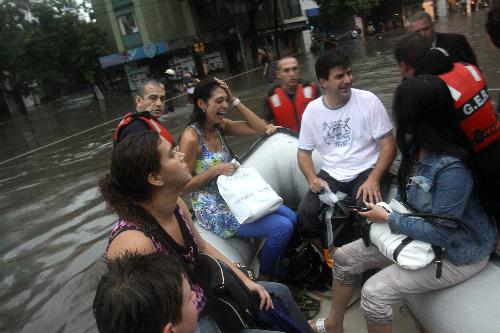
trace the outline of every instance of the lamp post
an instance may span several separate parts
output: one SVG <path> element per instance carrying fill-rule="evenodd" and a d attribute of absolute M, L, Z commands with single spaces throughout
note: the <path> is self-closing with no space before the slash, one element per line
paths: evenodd
<path fill-rule="evenodd" d="M 238 38 L 240 50 L 244 64 L 245 71 L 248 72 L 249 69 L 248 66 L 246 54 L 243 41 L 241 35 L 238 22 L 234 14 L 234 19 L 237 37 Z"/>

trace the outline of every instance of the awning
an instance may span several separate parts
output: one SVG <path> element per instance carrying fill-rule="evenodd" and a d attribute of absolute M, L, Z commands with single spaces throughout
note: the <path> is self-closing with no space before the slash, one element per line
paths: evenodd
<path fill-rule="evenodd" d="M 307 21 L 299 21 L 297 22 L 282 24 L 278 25 L 278 30 L 279 32 L 289 30 L 297 30 L 301 31 L 309 29 L 308 28 Z M 274 34 L 274 26 L 270 27 L 268 27 L 268 28 L 257 31 L 257 35 L 259 36 L 263 36 L 267 35 Z"/>
<path fill-rule="evenodd" d="M 320 12 L 319 8 L 310 8 L 312 9 L 307 9 L 306 12 L 306 16 L 309 17 L 314 17 L 319 16 Z"/>
<path fill-rule="evenodd" d="M 147 43 L 141 47 L 128 50 L 120 53 L 116 53 L 98 58 L 102 68 L 105 68 L 126 63 L 131 62 L 137 61 L 146 58 L 152 58 L 160 54 L 167 52 L 168 48 L 166 42 L 158 42 L 154 43 Z"/>

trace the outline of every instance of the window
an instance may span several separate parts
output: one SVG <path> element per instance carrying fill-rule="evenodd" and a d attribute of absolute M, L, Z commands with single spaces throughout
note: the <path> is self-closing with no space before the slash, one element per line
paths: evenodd
<path fill-rule="evenodd" d="M 288 19 L 301 16 L 302 15 L 300 3 L 296 0 L 291 1 L 287 0 L 286 1 L 282 0 L 280 1 L 281 5 L 283 17 L 283 19 Z"/>
<path fill-rule="evenodd" d="M 125 15 L 118 17 L 118 21 L 120 29 L 122 36 L 132 35 L 130 34 L 138 33 L 139 31 L 135 17 L 133 13 L 130 13 Z"/>

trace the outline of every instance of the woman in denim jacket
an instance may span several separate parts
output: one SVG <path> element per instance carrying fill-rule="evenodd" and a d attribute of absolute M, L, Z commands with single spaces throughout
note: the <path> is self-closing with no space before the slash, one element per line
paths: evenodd
<path fill-rule="evenodd" d="M 370 333 L 392 331 L 392 306 L 408 294 L 441 289 L 460 283 L 481 271 L 486 265 L 495 243 L 496 230 L 492 222 L 483 209 L 474 182 L 472 148 L 455 121 L 453 100 L 445 83 L 435 76 L 421 75 L 406 81 L 397 88 L 394 103 L 394 111 L 397 130 L 397 141 L 403 157 L 399 171 L 397 199 L 407 204 L 415 211 L 460 219 L 463 225 L 458 229 L 440 227 L 425 220 L 394 212 L 389 214 L 381 207 L 367 204 L 370 211 L 359 214 L 377 223 L 388 223 L 392 232 L 405 235 L 443 248 L 442 276 L 436 279 L 436 263 L 431 263 L 427 267 L 416 270 L 407 270 L 394 263 L 386 257 L 374 246 L 365 247 L 361 239 L 341 247 L 334 255 L 332 308 L 328 318 L 312 324 L 317 332 L 343 333 L 343 316 L 355 289 L 357 277 L 364 271 L 381 267 L 386 267 L 367 280 L 362 289 L 361 306 Z M 438 219 L 441 224 L 455 223 L 445 219 Z"/>

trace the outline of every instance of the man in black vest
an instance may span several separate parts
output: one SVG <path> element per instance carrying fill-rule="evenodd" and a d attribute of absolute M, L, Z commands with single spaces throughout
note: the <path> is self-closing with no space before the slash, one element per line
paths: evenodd
<path fill-rule="evenodd" d="M 476 57 L 471 47 L 463 35 L 452 33 L 440 33 L 435 31 L 434 23 L 430 15 L 423 11 L 419 11 L 412 16 L 410 20 L 410 30 L 413 32 L 418 32 L 425 37 L 432 43 L 432 47 L 438 47 L 446 50 L 454 62 L 460 61 L 472 64 L 478 67 Z"/>

